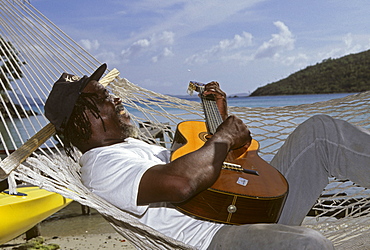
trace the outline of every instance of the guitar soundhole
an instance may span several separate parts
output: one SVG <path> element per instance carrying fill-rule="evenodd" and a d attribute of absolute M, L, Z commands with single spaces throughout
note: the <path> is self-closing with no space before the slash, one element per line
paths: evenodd
<path fill-rule="evenodd" d="M 212 136 L 210 135 L 206 132 L 200 132 L 198 135 L 198 136 L 200 139 L 201 140 L 205 142 Z"/>

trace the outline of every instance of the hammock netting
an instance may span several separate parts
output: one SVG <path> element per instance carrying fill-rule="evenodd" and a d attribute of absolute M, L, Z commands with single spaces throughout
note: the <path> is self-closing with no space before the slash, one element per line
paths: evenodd
<path fill-rule="evenodd" d="M 26 1 L 12 0 L 4 0 L 0 2 L 1 10 L 0 16 L 1 27 L 0 42 L 1 64 L 0 107 L 1 111 L 0 136 L 0 153 L 3 160 L 48 123 L 43 114 L 43 106 L 52 85 L 62 72 L 73 73 L 77 75 L 90 75 L 101 63 L 91 55 Z M 191 247 L 169 238 L 142 224 L 126 213 L 93 194 L 82 185 L 79 170 L 80 166 L 65 155 L 62 149 L 62 142 L 54 135 L 38 148 L 31 151 L 32 155 L 9 175 L 10 184 L 14 179 L 38 186 L 49 191 L 55 192 L 97 210 L 111 223 L 114 228 L 139 249 L 190 249 Z M 261 144 L 260 156 L 269 161 L 296 126 L 311 116 L 318 114 L 327 114 L 366 128 L 370 129 L 370 114 L 369 110 L 370 92 L 364 92 L 333 100 L 295 106 L 263 108 L 229 107 L 229 112 L 241 117 L 249 127 L 254 137 Z M 303 225 L 318 230 L 331 240 L 337 248 L 356 248 L 366 241 L 364 235 L 369 232 L 370 222 L 370 196 L 369 191 L 348 180 L 339 180 L 332 178 L 308 216 Z M 133 120 L 140 129 L 140 138 L 149 143 L 154 143 L 170 148 L 176 126 L 179 122 L 187 120 L 204 120 L 201 103 L 177 98 L 149 91 L 118 76 L 110 79 L 107 88 L 122 99 Z M 184 82 L 184 92 L 188 86 Z"/>

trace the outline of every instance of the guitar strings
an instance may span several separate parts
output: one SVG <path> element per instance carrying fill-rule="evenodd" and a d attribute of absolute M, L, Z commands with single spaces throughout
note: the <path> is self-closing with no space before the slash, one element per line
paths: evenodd
<path fill-rule="evenodd" d="M 208 129 L 210 134 L 214 134 L 215 133 L 217 128 L 223 121 L 216 104 L 216 101 L 203 97 L 204 87 L 200 89 L 202 104 Z"/>

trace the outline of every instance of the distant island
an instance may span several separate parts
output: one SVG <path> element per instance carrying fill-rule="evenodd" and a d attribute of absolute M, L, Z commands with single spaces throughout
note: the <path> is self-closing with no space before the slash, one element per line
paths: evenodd
<path fill-rule="evenodd" d="M 351 54 L 337 59 L 328 58 L 313 66 L 309 66 L 304 69 L 292 74 L 286 78 L 266 85 L 267 86 L 260 87 L 250 94 L 250 96 L 284 95 L 309 94 L 345 93 L 360 92 L 370 90 L 370 50 L 368 50 L 363 52 L 355 54 Z"/>

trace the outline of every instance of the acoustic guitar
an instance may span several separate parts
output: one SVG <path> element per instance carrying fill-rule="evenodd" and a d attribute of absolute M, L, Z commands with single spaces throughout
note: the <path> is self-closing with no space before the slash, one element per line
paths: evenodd
<path fill-rule="evenodd" d="M 219 177 L 213 185 L 206 190 L 199 193 L 190 199 L 182 203 L 174 204 L 177 208 L 190 215 L 207 220 L 229 224 L 268 223 L 274 223 L 278 220 L 288 192 L 288 183 L 281 173 L 258 156 L 259 143 L 254 138 L 248 148 L 244 147 L 237 150 L 230 151 L 225 160 Z M 196 82 L 190 82 L 189 87 L 190 91 L 195 90 L 200 93 L 203 108 L 205 115 L 206 121 L 186 121 L 178 124 L 171 150 L 171 159 L 172 161 L 184 155 L 201 148 L 208 138 L 214 134 L 217 128 L 223 121 L 214 99 L 205 97 L 202 94 L 204 90 L 204 85 Z"/>

